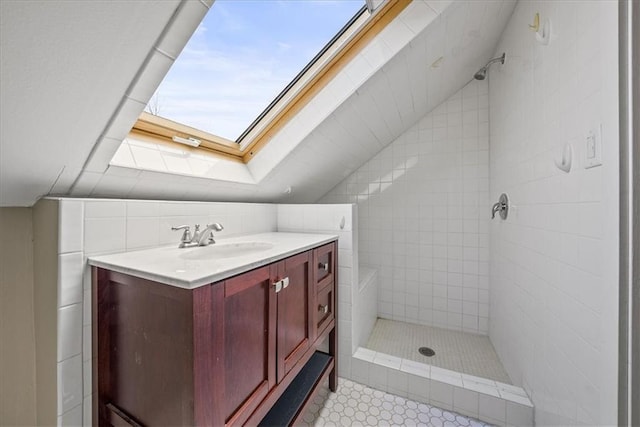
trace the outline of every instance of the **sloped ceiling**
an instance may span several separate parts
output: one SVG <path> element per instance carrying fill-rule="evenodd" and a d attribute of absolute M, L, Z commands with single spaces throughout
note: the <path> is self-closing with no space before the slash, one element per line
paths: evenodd
<path fill-rule="evenodd" d="M 0 206 L 30 206 L 41 196 L 53 192 L 66 194 L 82 169 L 94 145 L 104 131 L 139 69 L 180 4 L 178 0 L 158 1 L 0 1 Z"/>
<path fill-rule="evenodd" d="M 311 129 L 277 164 L 258 176 L 250 163 L 249 168 L 257 178 L 255 184 L 242 184 L 134 171 L 112 175 L 107 168 L 103 174 L 87 173 L 87 160 L 121 103 L 125 93 L 179 6 L 177 1 L 123 2 L 0 2 L 2 63 L 0 158 L 0 206 L 30 206 L 39 197 L 50 193 L 95 196 L 105 195 L 99 183 L 109 177 L 109 197 L 217 200 L 312 202 L 318 199 L 432 109 L 465 84 L 492 55 L 499 37 L 515 6 L 515 1 L 417 1 L 430 7 L 439 16 L 346 98 L 332 113 Z M 133 123 L 141 107 L 137 104 L 120 115 L 125 123 Z M 84 193 L 71 191 L 75 180 L 77 189 L 84 188 L 82 178 L 90 175 L 94 181 Z M 200 20 L 191 19 L 191 32 Z M 439 66 L 435 68 L 431 64 L 441 56 Z M 289 195 L 282 192 L 288 187 L 295 189 Z M 181 185 L 163 185 L 170 181 Z M 252 162 L 264 161 L 258 156 Z"/>
<path fill-rule="evenodd" d="M 280 190 L 279 198 L 293 204 L 315 202 L 421 118 L 469 82 L 476 71 L 490 59 L 501 34 L 515 7 L 515 1 L 454 1 L 445 8 L 440 15 L 378 71 L 355 91 L 351 96 L 310 134 L 305 144 L 301 145 L 278 166 L 278 170 L 269 174 L 261 183 L 266 189 Z M 289 195 L 282 195 L 282 189 L 289 185 L 297 186 L 298 190 Z M 436 9 L 444 2 L 433 2 Z M 442 57 L 437 67 L 431 65 Z M 326 146 L 343 149 L 326 150 Z M 297 182 L 291 183 L 293 175 Z"/>

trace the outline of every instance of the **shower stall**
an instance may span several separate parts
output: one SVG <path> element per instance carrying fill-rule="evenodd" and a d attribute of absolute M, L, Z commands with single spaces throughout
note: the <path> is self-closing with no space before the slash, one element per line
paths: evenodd
<path fill-rule="evenodd" d="M 518 2 L 490 59 L 482 69 L 469 69 L 469 82 L 418 121 L 321 199 L 321 203 L 357 203 L 360 283 L 354 295 L 352 380 L 501 424 L 551 424 L 615 424 L 617 411 L 617 353 L 606 349 L 617 348 L 618 313 L 617 286 L 618 220 L 613 207 L 618 207 L 618 171 L 617 4 L 610 2 Z"/>

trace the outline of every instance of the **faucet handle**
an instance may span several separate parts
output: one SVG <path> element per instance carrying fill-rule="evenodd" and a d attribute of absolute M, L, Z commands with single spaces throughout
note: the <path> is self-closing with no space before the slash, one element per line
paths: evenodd
<path fill-rule="evenodd" d="M 176 231 L 180 230 L 184 230 L 183 234 L 181 238 L 181 242 L 186 243 L 184 242 L 189 242 L 191 241 L 191 237 L 190 226 L 186 225 L 180 225 L 182 226 L 172 227 L 171 226 L 171 230 Z"/>
<path fill-rule="evenodd" d="M 491 214 L 491 218 L 494 219 L 497 212 L 500 216 L 504 220 L 506 220 L 508 215 L 509 207 L 509 201 L 508 197 L 506 193 L 502 193 L 499 198 L 499 201 L 492 206 Z"/>

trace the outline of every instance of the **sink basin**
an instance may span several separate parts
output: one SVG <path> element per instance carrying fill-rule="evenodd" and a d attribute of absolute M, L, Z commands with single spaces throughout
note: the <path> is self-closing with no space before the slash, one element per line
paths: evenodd
<path fill-rule="evenodd" d="M 271 249 L 274 245 L 268 242 L 251 241 L 249 242 L 227 243 L 218 243 L 203 247 L 197 247 L 189 249 L 185 252 L 179 255 L 180 258 L 188 260 L 211 260 L 227 258 L 239 257 L 259 253 Z"/>

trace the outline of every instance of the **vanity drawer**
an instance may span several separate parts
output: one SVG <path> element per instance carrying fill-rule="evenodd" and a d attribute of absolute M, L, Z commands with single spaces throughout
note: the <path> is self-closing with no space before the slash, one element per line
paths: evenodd
<path fill-rule="evenodd" d="M 317 289 L 320 289 L 327 285 L 334 280 L 336 264 L 336 247 L 335 243 L 331 243 L 318 248 L 314 252 L 314 263 L 316 274 L 316 281 Z"/>
<path fill-rule="evenodd" d="M 316 296 L 315 315 L 315 325 L 317 333 L 320 334 L 334 318 L 334 309 L 335 299 L 334 284 L 326 286 L 319 290 Z"/>

